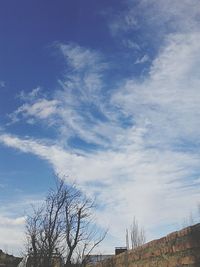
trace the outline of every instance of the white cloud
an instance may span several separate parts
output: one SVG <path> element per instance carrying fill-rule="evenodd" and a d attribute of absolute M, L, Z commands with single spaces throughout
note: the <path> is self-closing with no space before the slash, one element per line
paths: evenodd
<path fill-rule="evenodd" d="M 98 64 L 96 63 L 100 63 L 102 59 L 100 54 L 95 51 L 91 51 L 91 49 L 87 49 L 72 43 L 66 44 L 62 44 L 62 43 L 58 45 L 58 47 L 61 51 L 66 59 L 68 64 L 74 69 L 78 71 L 80 71 L 89 67 L 93 67 L 96 70 L 98 70 L 105 67 L 107 65 L 103 64 Z"/>
<path fill-rule="evenodd" d="M 24 246 L 25 242 L 25 226 L 26 216 L 31 209 L 32 205 L 41 205 L 44 196 L 38 195 L 32 195 L 22 194 L 19 198 L 14 201 L 10 202 L 8 199 L 6 203 L 1 203 L 0 210 L 0 248 L 7 252 L 7 253 L 16 255 L 20 257 L 25 248 Z"/>
<path fill-rule="evenodd" d="M 111 31 L 113 35 L 115 35 L 120 31 L 128 31 L 132 29 L 138 29 L 139 25 L 138 26 L 138 21 L 136 17 L 136 16 L 133 15 L 132 11 L 129 10 L 129 12 L 125 12 L 117 16 L 114 16 L 114 20 L 111 22 L 109 26 Z"/>
<path fill-rule="evenodd" d="M 148 55 L 145 54 L 145 55 L 140 58 L 138 58 L 135 62 L 135 64 L 142 64 L 149 61 L 150 60 Z"/>
<path fill-rule="evenodd" d="M 40 95 L 41 89 L 40 87 L 38 87 L 34 88 L 31 92 L 27 93 L 26 93 L 23 91 L 20 92 L 18 96 L 21 100 L 30 101 L 34 100 L 34 99 Z"/>
<path fill-rule="evenodd" d="M 181 34 L 169 36 L 165 47 L 153 63 L 149 74 L 150 76 L 141 83 L 131 80 L 127 81 L 123 87 L 119 89 L 118 93 L 113 96 L 113 103 L 118 105 L 122 111 L 132 115 L 136 120 L 138 124 L 147 125 L 149 135 L 147 141 L 152 141 L 152 144 L 160 143 L 170 144 L 174 142 L 178 144 L 182 139 L 186 142 L 193 142 L 198 140 L 199 132 L 198 122 L 199 112 L 199 105 L 200 93 L 199 89 L 200 81 L 197 71 L 200 64 L 200 59 L 198 55 L 200 35 L 197 33 L 192 34 Z"/>
<path fill-rule="evenodd" d="M 50 100 L 42 99 L 40 100 L 39 100 L 35 103 L 31 105 L 26 104 L 21 107 L 18 111 L 18 113 L 22 113 L 26 116 L 34 116 L 40 119 L 45 119 L 51 116 L 52 115 L 56 114 L 57 107 L 59 103 L 59 102 L 55 100 Z"/>
<path fill-rule="evenodd" d="M 157 36 L 160 41 L 160 37 L 163 37 L 170 32 L 189 32 L 199 30 L 199 25 L 200 5 L 198 0 L 181 0 L 183 1 L 175 0 L 140 0 L 142 1 L 129 0 L 125 9 L 118 14 L 114 16 L 110 22 L 110 26 L 111 32 L 115 35 L 119 35 L 123 32 L 132 32 L 146 28 L 146 30 L 151 31 L 151 35 Z"/>
<path fill-rule="evenodd" d="M 16 111 L 9 115 L 12 123 L 20 122 L 22 120 L 32 123 L 43 120 L 48 125 L 56 125 L 59 133 L 66 141 L 66 136 L 69 137 L 75 135 L 79 136 L 87 142 L 92 143 L 103 143 L 99 129 L 102 124 L 100 119 L 95 116 L 93 110 L 105 117 L 106 118 L 104 111 L 105 99 L 103 92 L 104 83 L 102 79 L 103 72 L 108 68 L 108 64 L 105 63 L 100 53 L 84 48 L 74 44 L 60 44 L 56 46 L 62 53 L 70 70 L 69 74 L 66 74 L 64 80 L 58 80 L 60 87 L 51 97 L 43 96 L 41 95 L 39 87 L 27 94 L 21 92 L 20 97 L 25 103 L 20 106 Z M 92 127 L 94 131 L 90 131 Z"/>
<path fill-rule="evenodd" d="M 122 42 L 123 45 L 128 48 L 131 49 L 138 51 L 142 50 L 141 49 L 139 45 L 140 44 L 138 44 L 130 39 L 123 39 Z"/>
<path fill-rule="evenodd" d="M 67 93 L 73 92 L 75 94 L 77 93 L 82 101 L 91 101 L 92 97 L 96 98 L 96 94 L 100 95 L 99 94 L 102 88 L 103 84 L 102 76 L 103 72 L 108 68 L 108 64 L 104 60 L 102 55 L 98 52 L 85 48 L 79 46 L 74 44 L 61 44 L 56 47 L 62 52 L 62 53 L 67 64 L 66 65 L 70 68 L 70 72 L 66 74 L 63 84 Z"/>
<path fill-rule="evenodd" d="M 7 226 L 15 226 L 24 225 L 26 218 L 26 217 L 11 218 L 5 217 L 0 216 L 0 224 L 1 228 L 3 225 L 4 227 Z"/>
<path fill-rule="evenodd" d="M 24 229 L 21 227 L 5 226 L 1 226 L 0 229 L 0 234 L 1 238 L 0 241 L 0 245 L 1 249 L 8 253 L 13 255 L 13 254 L 17 256 L 21 256 L 22 251 L 24 251 L 24 248 L 22 244 L 24 243 L 24 232 L 23 234 Z"/>
<path fill-rule="evenodd" d="M 185 0 L 181 1 L 177 0 L 163 0 L 159 1 L 153 0 L 150 1 L 144 0 L 140 3 L 142 10 L 145 10 L 145 15 L 148 19 L 148 23 L 151 23 L 157 26 L 160 24 L 166 32 L 168 30 L 178 32 L 189 32 L 199 30 L 199 20 L 198 18 L 200 14 L 200 5 L 198 0 Z"/>
<path fill-rule="evenodd" d="M 21 117 L 27 119 L 27 123 L 28 122 L 34 123 L 35 121 L 33 120 L 42 120 L 50 118 L 55 115 L 56 115 L 59 103 L 57 100 L 49 100 L 42 98 L 44 99 L 38 99 L 34 102 L 28 103 L 26 103 L 21 106 L 14 112 L 9 115 L 10 119 L 11 119 L 11 123 L 14 123 L 19 122 Z M 48 122 L 50 123 L 50 119 Z"/>

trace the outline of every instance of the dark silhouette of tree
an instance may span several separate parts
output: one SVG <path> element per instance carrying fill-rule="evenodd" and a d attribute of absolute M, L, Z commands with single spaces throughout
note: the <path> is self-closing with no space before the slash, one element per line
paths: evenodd
<path fill-rule="evenodd" d="M 95 223 L 94 213 L 95 201 L 89 198 L 73 184 L 72 186 L 65 183 L 57 177 L 55 189 L 50 190 L 42 207 L 36 209 L 34 206 L 32 215 L 27 216 L 26 228 L 26 232 L 28 243 L 32 248 L 31 254 L 33 259 L 33 266 L 38 267 L 42 266 L 45 267 L 49 267 L 53 266 L 54 257 L 58 254 L 66 258 L 65 265 L 67 266 L 73 262 L 80 263 L 86 262 L 88 256 L 96 246 L 97 246 L 102 242 L 106 235 L 107 231 L 99 231 Z"/>

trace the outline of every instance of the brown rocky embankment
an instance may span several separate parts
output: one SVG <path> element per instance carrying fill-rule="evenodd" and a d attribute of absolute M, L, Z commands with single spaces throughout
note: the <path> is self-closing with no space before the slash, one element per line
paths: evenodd
<path fill-rule="evenodd" d="M 14 256 L 4 253 L 1 249 L 0 251 L 0 267 L 17 267 L 17 266 L 22 259 L 23 258 L 15 257 Z"/>
<path fill-rule="evenodd" d="M 174 232 L 160 239 L 152 241 L 134 250 L 129 251 L 113 257 L 107 260 L 98 263 L 94 267 L 200 267 L 200 224 L 196 224 L 196 225 L 188 227 L 180 231 Z"/>

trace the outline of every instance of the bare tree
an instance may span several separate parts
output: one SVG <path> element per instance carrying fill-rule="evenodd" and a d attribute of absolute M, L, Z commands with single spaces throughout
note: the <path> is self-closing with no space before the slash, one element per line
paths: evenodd
<path fill-rule="evenodd" d="M 61 195 L 63 194 L 62 188 L 63 186 L 60 182 L 57 186 L 55 190 L 50 190 L 46 198 L 44 205 L 40 208 L 37 209 L 33 206 L 33 214 L 27 217 L 26 228 L 27 239 L 28 239 L 31 246 L 31 254 L 34 267 L 38 266 L 49 267 L 52 265 L 52 261 L 53 255 L 58 247 L 62 241 L 62 222 L 60 216 L 61 212 L 61 208 L 64 206 L 65 196 Z"/>
<path fill-rule="evenodd" d="M 184 227 L 184 228 L 192 225 L 195 224 L 195 219 L 193 213 L 194 212 L 190 212 L 188 216 L 184 218 L 182 223 L 182 227 Z"/>
<path fill-rule="evenodd" d="M 87 197 L 74 185 L 67 185 L 61 180 L 57 178 L 56 188 L 49 191 L 44 204 L 42 208 L 38 209 L 33 209 L 33 215 L 28 216 L 26 229 L 29 243 L 32 247 L 32 253 L 34 260 L 34 267 L 40 266 L 38 262 L 41 262 L 42 266 L 52 266 L 53 256 L 58 250 L 60 254 L 66 257 L 66 266 L 74 262 L 84 262 L 95 247 L 99 245 L 102 242 L 106 235 L 107 231 L 100 231 L 96 226 L 94 216 L 94 211 L 95 205 L 93 200 Z"/>
<path fill-rule="evenodd" d="M 66 243 L 66 265 L 72 263 L 72 261 L 79 262 L 84 262 L 95 247 L 99 245 L 102 242 L 106 235 L 107 231 L 100 232 L 95 223 L 94 215 L 95 201 L 87 197 L 79 190 L 74 186 L 70 186 L 64 185 L 63 188 L 66 196 L 64 206 L 64 228 L 63 235 L 65 239 Z"/>
<path fill-rule="evenodd" d="M 182 219 L 184 220 L 183 221 L 181 226 L 184 227 L 188 227 L 195 224 L 200 222 L 200 203 L 198 203 L 197 206 L 196 210 L 190 211 L 188 215 Z"/>
<path fill-rule="evenodd" d="M 27 215 L 26 226 L 27 245 L 27 249 L 30 254 L 30 246 L 33 259 L 33 267 L 37 267 L 39 266 L 40 258 L 40 254 L 41 244 L 40 239 L 41 227 L 41 223 L 43 220 L 41 216 L 42 216 L 42 209 L 38 209 L 36 210 L 33 206 L 33 214 L 28 216 Z"/>
<path fill-rule="evenodd" d="M 57 183 L 56 190 L 50 190 L 50 191 L 46 199 L 45 208 L 45 214 L 43 222 L 43 232 L 41 236 L 42 238 L 43 252 L 46 254 L 44 255 L 45 261 L 45 266 L 51 266 L 52 264 L 53 253 L 59 248 L 62 241 L 62 229 L 63 231 L 62 222 L 63 224 L 62 217 L 60 216 L 62 213 L 62 209 L 65 202 L 66 194 L 67 193 L 63 191 L 63 182 Z"/>
<path fill-rule="evenodd" d="M 144 244 L 146 241 L 145 231 L 143 227 L 140 227 L 138 222 L 134 216 L 133 220 L 132 225 L 131 224 L 129 231 L 127 228 L 126 232 L 126 236 L 127 248 L 129 248 L 129 243 L 130 245 L 132 250 Z"/>

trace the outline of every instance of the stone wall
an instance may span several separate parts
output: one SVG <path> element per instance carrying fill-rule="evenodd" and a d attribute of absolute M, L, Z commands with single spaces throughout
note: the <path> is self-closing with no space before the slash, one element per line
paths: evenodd
<path fill-rule="evenodd" d="M 152 241 L 134 250 L 129 251 L 113 257 L 105 261 L 99 263 L 94 266 L 97 267 L 182 267 L 180 266 L 189 267 L 200 267 L 200 224 L 196 224 L 196 225 L 188 227 L 180 231 L 174 232 L 160 239 Z"/>

